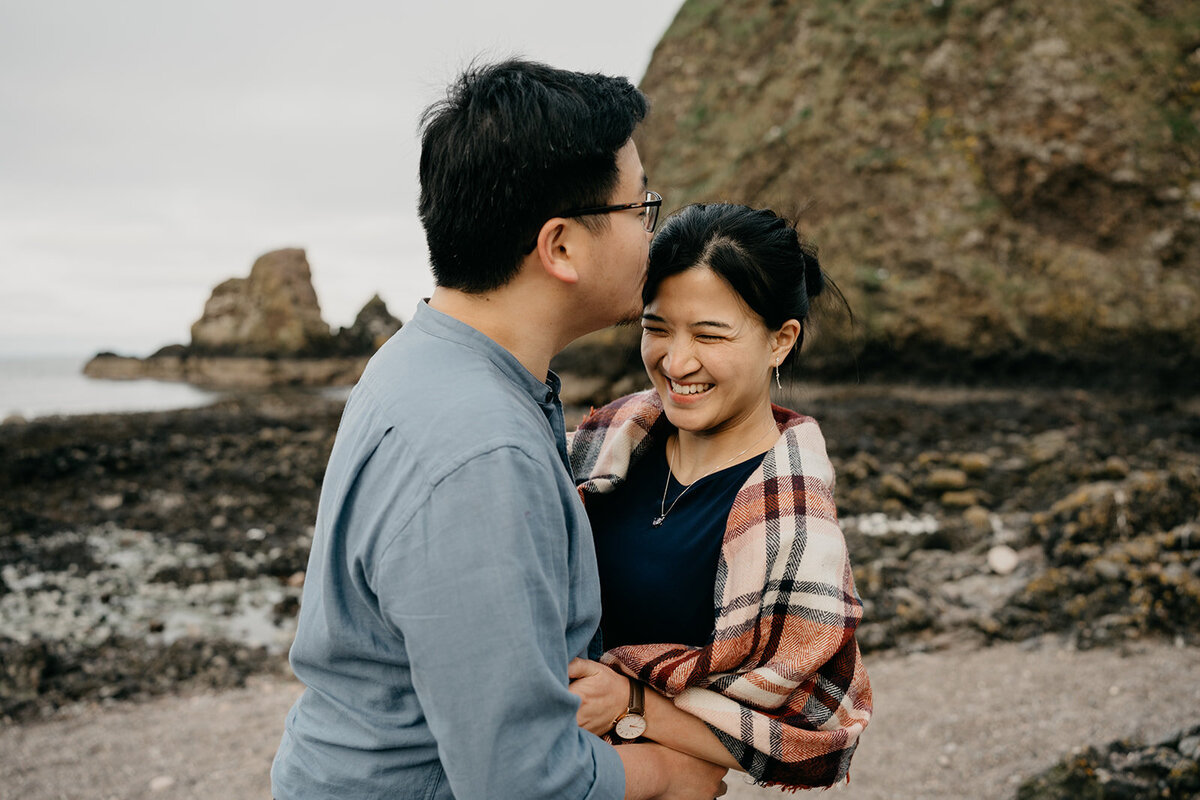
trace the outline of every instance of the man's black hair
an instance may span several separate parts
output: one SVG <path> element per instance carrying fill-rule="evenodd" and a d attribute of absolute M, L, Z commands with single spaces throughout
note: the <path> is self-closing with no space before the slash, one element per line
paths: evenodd
<path fill-rule="evenodd" d="M 423 115 L 419 213 L 424 227 L 436 284 L 476 294 L 497 288 L 510 281 L 546 219 L 573 209 L 606 204 L 619 179 L 615 157 L 649 109 L 645 96 L 625 78 L 565 71 L 525 60 L 510 60 L 499 64 L 469 68 L 451 87 L 446 98 L 430 107 Z M 606 217 L 580 217 L 584 225 L 606 225 Z"/>

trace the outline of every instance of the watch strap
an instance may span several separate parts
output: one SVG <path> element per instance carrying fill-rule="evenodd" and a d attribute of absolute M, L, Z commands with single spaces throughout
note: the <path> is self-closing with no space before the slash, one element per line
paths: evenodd
<path fill-rule="evenodd" d="M 645 711 L 644 692 L 644 686 L 639 680 L 630 677 L 630 694 L 628 707 L 626 713 L 637 714 L 643 716 Z"/>

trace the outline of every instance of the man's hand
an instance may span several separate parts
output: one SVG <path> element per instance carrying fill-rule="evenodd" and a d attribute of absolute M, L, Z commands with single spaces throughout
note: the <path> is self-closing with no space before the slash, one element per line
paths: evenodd
<path fill-rule="evenodd" d="M 620 746 L 616 748 L 626 767 L 626 800 L 709 800 L 725 795 L 727 788 L 723 780 L 727 771 L 725 767 L 675 751 L 655 743 L 641 743 Z"/>
<path fill-rule="evenodd" d="M 616 718 L 627 710 L 630 691 L 629 679 L 598 662 L 575 658 L 568 664 L 569 690 L 581 699 L 581 704 L 577 712 L 577 725 L 592 733 L 602 735 L 611 729 Z"/>

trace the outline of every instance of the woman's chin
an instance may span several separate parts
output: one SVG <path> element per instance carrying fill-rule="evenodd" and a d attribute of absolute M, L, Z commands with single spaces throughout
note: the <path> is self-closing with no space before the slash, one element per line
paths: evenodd
<path fill-rule="evenodd" d="M 680 407 L 664 401 L 664 412 L 669 422 L 678 430 L 700 433 L 709 429 L 711 421 L 706 416 L 691 407 Z"/>

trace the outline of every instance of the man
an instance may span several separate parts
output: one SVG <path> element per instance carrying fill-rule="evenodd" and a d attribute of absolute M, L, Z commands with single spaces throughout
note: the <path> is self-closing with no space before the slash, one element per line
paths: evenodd
<path fill-rule="evenodd" d="M 317 798 L 712 798 L 725 770 L 649 743 L 612 747 L 576 726 L 577 699 L 568 690 L 567 663 L 585 650 L 599 622 L 599 589 L 590 528 L 569 473 L 557 377 L 548 371 L 551 357 L 577 336 L 638 314 L 648 246 L 661 199 L 649 192 L 631 134 L 646 112 L 646 99 L 624 79 L 567 72 L 528 62 L 512 61 L 467 72 L 424 118 L 420 208 L 438 289 L 405 327 L 375 355 L 347 404 L 323 485 L 291 667 L 307 688 L 290 712 L 271 774 L 278 800 Z"/>

